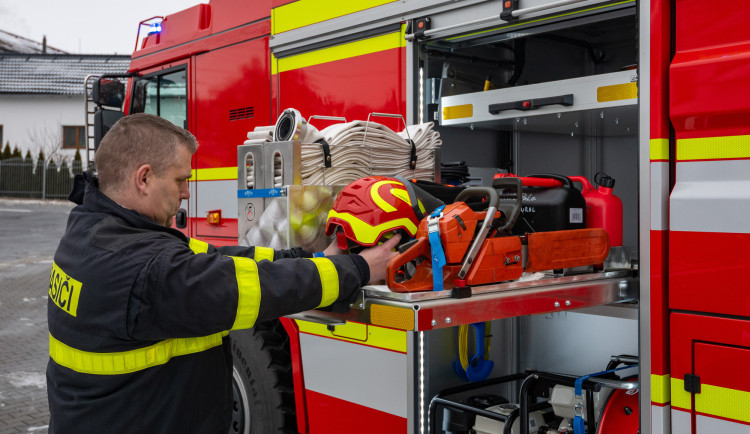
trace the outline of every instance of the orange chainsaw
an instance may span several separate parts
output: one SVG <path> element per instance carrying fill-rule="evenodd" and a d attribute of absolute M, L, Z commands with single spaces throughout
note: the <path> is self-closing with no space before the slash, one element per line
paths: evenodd
<path fill-rule="evenodd" d="M 609 240 L 605 229 L 579 229 L 532 233 L 521 236 L 508 235 L 520 212 L 522 192 L 521 181 L 517 178 L 505 178 L 502 185 L 503 199 L 514 196 L 513 203 L 500 203 L 500 197 L 495 189 L 487 187 L 470 187 L 461 192 L 454 203 L 439 208 L 420 222 L 415 239 L 401 246 L 400 252 L 387 263 L 387 285 L 393 292 L 410 292 L 436 290 L 503 282 L 520 278 L 523 272 L 535 272 L 601 264 L 609 254 Z M 484 196 L 487 210 L 475 211 L 463 201 L 473 196 Z M 433 272 L 437 269 L 442 269 L 442 276 Z"/>

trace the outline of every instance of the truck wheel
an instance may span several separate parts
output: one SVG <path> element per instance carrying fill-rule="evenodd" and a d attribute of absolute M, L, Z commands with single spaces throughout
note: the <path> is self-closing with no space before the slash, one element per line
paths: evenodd
<path fill-rule="evenodd" d="M 275 320 L 264 323 L 258 323 L 251 329 L 231 332 L 233 363 L 233 382 L 232 386 L 234 402 L 230 433 L 255 434 L 278 433 L 296 433 L 296 420 L 291 361 L 288 337 L 280 321 Z"/>

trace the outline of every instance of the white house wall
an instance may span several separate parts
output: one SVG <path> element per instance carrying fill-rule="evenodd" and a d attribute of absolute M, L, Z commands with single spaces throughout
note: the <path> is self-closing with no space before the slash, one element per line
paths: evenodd
<path fill-rule="evenodd" d="M 2 148 L 9 142 L 12 149 L 17 145 L 24 156 L 29 149 L 35 159 L 41 148 L 39 143 L 35 143 L 34 137 L 41 138 L 45 137 L 49 140 L 56 140 L 62 146 L 62 126 L 85 126 L 85 117 L 83 95 L 16 95 L 0 94 L 0 124 L 3 128 L 2 141 Z M 67 149 L 62 152 L 71 162 L 75 153 L 75 149 Z M 45 153 L 48 157 L 49 152 L 45 149 Z"/>

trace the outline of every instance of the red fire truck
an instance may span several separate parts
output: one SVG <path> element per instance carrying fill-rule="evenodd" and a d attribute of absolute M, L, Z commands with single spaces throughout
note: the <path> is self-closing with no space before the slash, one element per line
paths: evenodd
<path fill-rule="evenodd" d="M 472 289 L 468 298 L 439 292 L 399 294 L 368 287 L 348 313 L 311 312 L 234 334 L 236 432 L 364 433 L 375 432 L 504 432 L 581 432 L 582 428 L 551 423 L 549 411 L 533 407 L 549 400 L 558 403 L 553 414 L 574 421 L 584 408 L 573 398 L 566 414 L 549 388 L 529 386 L 530 382 L 566 383 L 634 358 L 609 356 L 630 354 L 640 363 L 637 375 L 612 382 L 580 380 L 587 391 L 605 387 L 627 392 L 611 394 L 607 406 L 586 402 L 586 432 L 696 433 L 750 432 L 750 377 L 741 370 L 750 357 L 750 291 L 742 273 L 750 268 L 750 122 L 750 99 L 743 97 L 750 71 L 750 7 L 740 0 L 706 3 L 695 0 L 372 0 L 352 2 L 328 0 L 210 1 L 179 12 L 141 22 L 123 99 L 106 99 L 109 77 L 93 83 L 99 106 L 96 134 L 101 135 L 120 113 L 154 113 L 190 130 L 202 144 L 192 162 L 191 197 L 179 222 L 186 234 L 219 245 L 236 244 L 245 210 L 238 207 L 239 146 L 255 127 L 273 125 L 284 110 L 293 107 L 303 114 L 366 120 L 371 113 L 399 114 L 410 124 L 433 122 L 442 137 L 442 161 L 465 161 L 478 181 L 488 186 L 495 173 L 580 175 L 589 179 L 604 171 L 617 181 L 614 190 L 624 205 L 619 267 L 580 274 L 558 275 L 534 283 L 506 282 Z M 455 372 L 462 326 L 481 323 L 491 327 L 492 344 L 479 359 L 494 361 L 490 383 L 468 382 Z M 481 410 L 499 402 L 481 398 L 498 394 L 519 405 L 512 417 L 491 417 Z M 480 329 L 476 329 L 475 357 L 480 355 Z M 321 129 L 333 121 L 311 121 Z"/>

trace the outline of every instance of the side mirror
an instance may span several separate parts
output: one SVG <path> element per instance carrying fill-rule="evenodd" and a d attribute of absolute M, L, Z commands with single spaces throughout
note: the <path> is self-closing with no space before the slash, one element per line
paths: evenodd
<path fill-rule="evenodd" d="M 92 100 L 99 106 L 107 106 L 121 108 L 125 97 L 125 86 L 119 79 L 115 78 L 102 77 L 93 83 L 92 90 Z"/>
<path fill-rule="evenodd" d="M 180 229 L 182 229 L 186 228 L 187 224 L 187 213 L 185 209 L 184 208 L 180 208 L 177 213 L 175 217 L 175 226 Z"/>
<path fill-rule="evenodd" d="M 97 150 L 103 137 L 120 118 L 124 117 L 124 112 L 103 109 L 99 108 L 94 115 L 94 134 L 95 150 Z"/>

